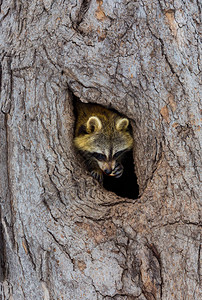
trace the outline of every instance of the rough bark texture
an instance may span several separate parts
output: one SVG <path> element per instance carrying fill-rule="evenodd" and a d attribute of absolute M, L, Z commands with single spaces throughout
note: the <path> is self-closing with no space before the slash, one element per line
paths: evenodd
<path fill-rule="evenodd" d="M 0 258 L 2 299 L 39 299 L 86 299 L 146 300 L 157 299 L 201 299 L 200 288 L 200 210 L 199 205 L 200 181 L 199 100 L 200 48 L 198 28 L 201 9 L 198 0 L 145 0 L 139 1 L 117 0 L 32 0 L 1 0 L 0 4 L 1 12 L 0 44 L 1 66 L 0 161 L 0 197 L 1 203 Z M 132 121 L 135 145 L 134 150 L 135 171 L 140 189 L 140 197 L 136 200 L 125 199 L 105 190 L 89 176 L 72 145 L 74 122 L 71 92 L 85 102 L 94 102 L 115 108 L 129 117 Z"/>

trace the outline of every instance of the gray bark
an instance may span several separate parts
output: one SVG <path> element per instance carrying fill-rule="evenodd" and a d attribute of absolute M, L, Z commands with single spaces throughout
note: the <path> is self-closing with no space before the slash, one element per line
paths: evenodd
<path fill-rule="evenodd" d="M 200 299 L 200 196 L 200 113 L 199 108 L 200 54 L 199 29 L 201 8 L 198 0 L 144 0 L 140 1 L 84 0 L 59 1 L 45 0 L 40 1 L 2 0 L 0 4 L 1 12 L 1 53 L 0 177 L 1 222 L 0 233 L 1 298 L 18 300 L 25 299 L 76 299 L 114 299 L 118 300 L 133 299 Z M 140 189 L 140 196 L 136 201 L 123 198 L 105 190 L 90 177 L 73 146 L 74 115 L 70 90 L 84 102 L 95 102 L 118 110 L 130 118 L 133 126 L 135 171 Z"/>

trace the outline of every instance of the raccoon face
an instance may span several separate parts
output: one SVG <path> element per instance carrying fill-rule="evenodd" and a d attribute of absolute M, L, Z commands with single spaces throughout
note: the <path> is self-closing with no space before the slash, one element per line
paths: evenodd
<path fill-rule="evenodd" d="M 87 123 L 86 128 L 87 132 L 89 132 L 88 146 L 88 150 L 91 154 L 93 159 L 96 160 L 99 167 L 104 173 L 110 176 L 120 177 L 123 172 L 123 168 L 120 162 L 123 154 L 131 149 L 133 144 L 133 140 L 128 128 L 129 123 L 128 119 L 119 117 L 111 124 L 109 119 L 110 126 L 106 126 L 102 124 L 101 120 L 97 117 L 90 117 Z"/>

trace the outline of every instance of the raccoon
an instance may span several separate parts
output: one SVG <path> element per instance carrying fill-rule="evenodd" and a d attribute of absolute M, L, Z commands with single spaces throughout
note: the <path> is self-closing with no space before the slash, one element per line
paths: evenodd
<path fill-rule="evenodd" d="M 123 167 L 121 163 L 124 154 L 128 151 L 132 149 L 133 143 L 133 139 L 131 133 L 129 121 L 128 119 L 115 112 L 96 104 L 85 104 L 77 101 L 76 105 L 77 119 L 75 129 L 74 145 L 84 157 L 87 165 L 87 167 L 93 177 L 101 183 L 103 180 L 103 174 L 117 178 L 121 177 L 123 172 Z"/>

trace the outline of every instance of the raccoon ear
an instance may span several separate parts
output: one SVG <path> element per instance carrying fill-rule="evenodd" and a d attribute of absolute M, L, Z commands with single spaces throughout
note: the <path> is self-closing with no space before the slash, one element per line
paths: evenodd
<path fill-rule="evenodd" d="M 116 129 L 119 131 L 126 130 L 129 124 L 129 120 L 126 118 L 120 118 L 122 119 L 118 119 L 118 121 L 116 123 Z"/>
<path fill-rule="evenodd" d="M 99 118 L 95 116 L 93 116 L 89 118 L 86 125 L 86 129 L 88 133 L 93 133 L 93 132 L 101 130 L 102 126 L 102 124 Z"/>

